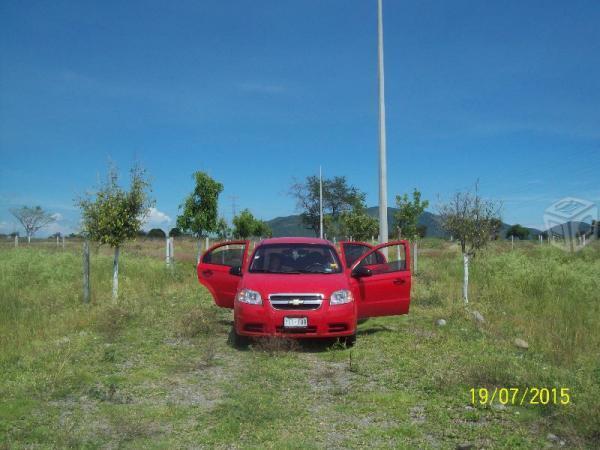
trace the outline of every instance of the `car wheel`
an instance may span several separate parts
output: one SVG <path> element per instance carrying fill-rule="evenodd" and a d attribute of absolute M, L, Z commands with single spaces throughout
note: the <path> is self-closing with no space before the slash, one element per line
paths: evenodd
<path fill-rule="evenodd" d="M 236 348 L 242 349 L 247 347 L 249 345 L 250 339 L 246 336 L 241 335 L 236 332 L 235 327 L 236 326 L 233 326 L 230 333 L 229 337 L 229 341 L 232 346 Z"/>

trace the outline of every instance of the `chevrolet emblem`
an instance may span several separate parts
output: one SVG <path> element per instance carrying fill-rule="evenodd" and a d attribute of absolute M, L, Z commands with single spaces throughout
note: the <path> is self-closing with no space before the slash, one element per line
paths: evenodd
<path fill-rule="evenodd" d="M 292 299 L 289 303 L 294 306 L 298 306 L 302 304 L 303 304 L 303 300 L 298 299 L 296 298 L 297 299 Z"/>

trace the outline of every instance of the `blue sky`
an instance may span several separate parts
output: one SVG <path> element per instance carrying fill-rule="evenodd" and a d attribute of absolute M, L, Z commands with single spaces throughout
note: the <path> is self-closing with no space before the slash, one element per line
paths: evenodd
<path fill-rule="evenodd" d="M 286 194 L 293 179 L 316 173 L 322 164 L 325 176 L 342 175 L 366 192 L 369 206 L 377 204 L 377 118 L 376 0 L 100 2 L 60 1 L 0 2 L 0 232 L 14 231 L 14 221 L 7 210 L 14 205 L 40 205 L 61 216 L 50 231 L 72 231 L 79 221 L 72 199 L 95 185 L 111 159 L 125 172 L 137 159 L 152 175 L 156 209 L 151 226 L 171 226 L 180 203 L 192 187 L 191 172 L 205 170 L 225 185 L 219 211 L 230 220 L 232 195 L 237 197 L 238 210 L 246 207 L 264 219 L 295 213 L 294 200 Z M 504 221 L 542 227 L 544 209 L 561 197 L 574 196 L 600 203 L 600 3 L 596 1 L 386 1 L 384 7 L 389 197 L 419 188 L 434 207 L 454 192 L 470 187 L 479 178 L 483 195 L 502 201 Z"/>

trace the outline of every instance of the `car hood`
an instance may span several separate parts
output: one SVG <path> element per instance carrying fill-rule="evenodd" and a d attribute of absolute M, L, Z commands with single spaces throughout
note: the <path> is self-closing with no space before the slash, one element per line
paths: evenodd
<path fill-rule="evenodd" d="M 239 287 L 258 291 L 265 299 L 269 294 L 280 293 L 318 293 L 323 294 L 326 298 L 330 296 L 332 292 L 342 289 L 349 289 L 348 279 L 346 273 L 332 274 L 273 274 L 257 273 L 255 274 L 247 272 L 243 277 L 242 282 Z"/>

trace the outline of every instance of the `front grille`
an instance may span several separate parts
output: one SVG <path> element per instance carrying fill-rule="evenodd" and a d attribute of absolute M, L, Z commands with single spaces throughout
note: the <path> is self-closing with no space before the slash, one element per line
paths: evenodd
<path fill-rule="evenodd" d="M 314 310 L 319 308 L 323 301 L 323 294 L 306 294 L 282 293 L 280 294 L 273 294 L 269 295 L 269 300 L 273 308 L 279 310 Z"/>

